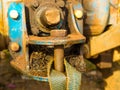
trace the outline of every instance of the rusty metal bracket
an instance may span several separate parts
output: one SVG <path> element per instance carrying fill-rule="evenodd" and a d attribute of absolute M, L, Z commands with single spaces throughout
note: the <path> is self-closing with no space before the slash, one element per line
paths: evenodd
<path fill-rule="evenodd" d="M 29 42 L 27 43 L 32 44 L 45 45 L 59 45 L 64 44 L 62 45 L 72 44 L 70 45 L 74 44 L 81 43 L 85 42 L 85 38 L 82 34 L 76 35 L 78 34 L 69 34 L 69 35 L 63 38 L 64 37 L 54 37 L 50 36 L 48 37 L 41 37 L 33 36 L 29 36 Z"/>

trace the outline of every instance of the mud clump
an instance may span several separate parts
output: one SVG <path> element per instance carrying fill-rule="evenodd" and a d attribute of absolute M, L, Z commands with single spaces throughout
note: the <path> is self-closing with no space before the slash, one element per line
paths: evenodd
<path fill-rule="evenodd" d="M 83 57 L 78 55 L 70 55 L 66 57 L 66 60 L 74 67 L 79 71 L 82 72 L 86 71 L 86 63 L 84 61 Z"/>
<path fill-rule="evenodd" d="M 30 61 L 30 72 L 32 75 L 39 76 L 45 76 L 43 77 L 47 76 L 47 65 L 50 60 L 50 57 L 52 56 L 45 54 L 47 53 L 39 52 L 34 52 L 31 54 Z"/>

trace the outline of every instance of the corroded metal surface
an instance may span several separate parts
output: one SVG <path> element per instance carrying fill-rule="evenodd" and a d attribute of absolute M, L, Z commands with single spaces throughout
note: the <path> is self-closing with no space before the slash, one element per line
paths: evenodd
<path fill-rule="evenodd" d="M 51 10 L 49 7 L 49 9 L 45 11 L 43 15 L 45 16 L 42 17 L 44 21 L 42 21 L 49 25 L 54 25 L 60 22 L 60 14 L 59 10 L 55 8 L 51 8 Z"/>
<path fill-rule="evenodd" d="M 69 44 L 73 44 L 77 43 L 75 44 L 85 42 L 85 37 L 81 34 L 82 35 L 78 34 L 80 35 L 72 34 L 71 35 L 67 35 L 69 36 L 62 38 L 64 37 L 56 37 L 58 38 L 54 37 L 50 37 L 52 36 L 46 37 L 41 37 L 33 36 L 29 36 L 29 43 L 31 44 L 35 44 L 48 45 L 56 45 L 67 44 L 65 45 Z"/>
<path fill-rule="evenodd" d="M 67 30 L 61 29 L 63 30 L 51 30 L 50 35 L 53 37 L 63 37 L 67 36 Z"/>
<path fill-rule="evenodd" d="M 27 1 L 28 0 L 24 0 L 24 1 L 26 8 L 26 12 L 30 14 L 26 15 L 27 21 L 29 25 L 27 25 L 30 29 L 31 33 L 34 35 L 40 35 L 41 31 L 44 32 L 48 33 L 51 31 L 49 30 L 55 29 L 59 29 L 63 26 L 63 22 L 64 18 L 63 11 L 61 8 L 61 4 L 60 3 L 62 1 L 63 3 L 63 8 L 64 6 L 64 1 L 61 0 L 60 0 L 60 2 L 58 1 L 57 1 L 51 0 L 49 3 L 49 0 L 44 0 L 46 1 L 40 0 L 29 0 L 29 4 Z M 58 2 L 59 2 L 59 4 L 57 3 Z M 35 6 L 36 5 L 38 6 Z M 55 13 L 57 14 L 54 14 Z"/>
<path fill-rule="evenodd" d="M 58 45 L 54 46 L 54 64 L 55 70 L 63 72 L 64 70 L 64 46 L 62 45 Z"/>
<path fill-rule="evenodd" d="M 60 44 L 62 45 L 55 45 L 54 48 L 54 66 L 55 70 L 62 72 L 64 72 L 64 45 Z M 64 40 L 64 37 L 68 34 L 66 32 L 68 31 L 65 30 L 52 30 L 51 32 L 51 36 L 54 37 L 62 37 Z"/>
<path fill-rule="evenodd" d="M 59 74 L 58 76 L 66 78 L 67 86 L 65 86 L 69 89 L 79 88 L 77 84 L 76 83 L 72 84 L 75 79 L 78 84 L 80 84 L 80 82 L 76 80 L 81 78 L 81 74 L 79 73 L 66 62 L 66 60 L 63 64 L 64 56 L 64 47 L 66 50 L 66 46 L 69 46 L 70 51 L 73 44 L 80 44 L 76 47 L 81 47 L 81 43 L 88 43 L 88 46 L 85 52 L 87 57 L 89 58 L 100 53 L 114 48 L 120 46 L 119 30 L 120 26 L 118 25 L 112 26 L 112 28 L 108 28 L 106 29 L 107 26 L 111 24 L 115 24 L 115 22 L 119 23 L 119 18 L 120 12 L 119 7 L 116 10 L 114 6 L 117 2 L 118 5 L 116 6 L 119 6 L 119 3 L 117 0 L 110 0 L 115 3 L 112 7 L 112 4 L 111 6 L 109 0 L 83 0 L 83 2 L 75 0 L 69 0 L 65 1 L 61 0 L 24 0 L 24 4 L 23 5 L 22 0 L 3 0 L 3 15 L 0 9 L 0 23 L 3 22 L 0 27 L 0 33 L 3 33 L 2 25 L 4 25 L 4 34 L 5 36 L 9 36 L 10 41 L 18 44 L 19 47 L 15 48 L 12 48 L 12 52 L 11 53 L 14 59 L 11 63 L 15 68 L 20 70 L 23 73 L 35 79 L 35 80 L 44 81 L 48 81 L 48 77 L 52 74 L 53 86 L 54 84 L 54 79 L 56 80 L 58 79 L 57 74 Z M 43 53 L 41 58 L 40 53 L 34 57 L 34 49 L 30 49 L 30 45 L 34 47 L 34 45 L 43 46 L 43 45 L 47 48 L 54 48 L 52 58 L 54 55 L 54 61 L 55 67 L 55 71 L 51 69 L 52 65 L 51 63 L 51 65 L 47 67 L 48 62 L 45 57 Z M 83 61 L 79 59 L 84 57 L 79 57 L 80 53 L 75 57 L 71 57 L 69 61 L 74 66 L 79 68 L 79 72 L 84 66 Z M 85 34 L 88 35 L 98 35 L 96 36 L 86 36 L 88 37 L 86 42 L 84 41 L 86 40 L 84 36 Z M 66 76 L 62 73 L 64 70 L 64 64 L 65 66 Z M 84 27 L 85 31 L 83 36 L 83 19 L 84 21 Z M 114 16 L 116 17 L 114 22 L 112 22 L 112 17 Z M 15 14 L 11 14 L 11 11 L 14 11 Z M 27 13 L 26 17 L 25 15 L 25 9 Z M 84 15 L 84 11 L 85 9 L 86 16 Z M 66 31 L 62 33 L 61 32 L 62 30 Z M 60 73 L 56 72 L 58 71 L 62 71 Z M 49 31 L 54 30 L 52 33 Z M 111 66 L 111 62 L 110 64 L 107 66 Z M 39 48 L 35 48 L 37 49 L 41 48 L 40 46 Z M 13 46 L 17 46 L 18 45 L 13 45 Z M 103 67 L 106 64 L 104 63 Z M 27 24 L 26 22 L 25 20 L 27 20 Z M 60 81 L 64 83 L 66 82 Z M 79 13 L 76 12 L 79 11 Z M 110 9 L 110 14 L 109 12 Z M 116 14 L 111 14 L 114 13 Z M 26 19 L 24 18 L 27 17 Z M 1 20 L 3 19 L 4 21 Z M 70 54 L 72 53 L 67 53 Z M 53 77 L 56 76 L 55 78 Z"/>

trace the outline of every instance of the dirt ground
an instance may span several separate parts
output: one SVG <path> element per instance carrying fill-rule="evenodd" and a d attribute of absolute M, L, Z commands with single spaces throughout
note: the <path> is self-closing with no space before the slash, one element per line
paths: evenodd
<path fill-rule="evenodd" d="M 0 90 L 50 90 L 49 85 L 49 84 L 45 82 L 41 82 L 33 80 L 23 79 L 25 78 L 22 74 L 18 72 L 10 66 L 9 61 L 10 60 L 6 59 L 7 58 L 11 59 L 9 55 L 9 54 L 5 56 L 7 57 L 5 58 L 0 57 Z M 95 66 L 90 63 L 89 64 L 88 68 L 92 66 L 91 70 L 88 71 L 90 72 L 83 73 L 82 77 L 82 81 L 81 90 L 89 90 L 87 89 L 92 90 L 120 90 L 119 88 L 120 88 L 119 84 L 120 82 L 120 65 L 119 67 L 120 62 L 117 62 L 113 63 L 114 68 L 107 70 L 103 70 L 102 73 L 98 70 L 92 70 L 95 69 Z"/>

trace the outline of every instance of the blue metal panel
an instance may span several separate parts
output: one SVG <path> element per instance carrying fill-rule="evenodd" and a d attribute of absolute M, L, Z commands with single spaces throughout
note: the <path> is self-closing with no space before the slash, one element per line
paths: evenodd
<path fill-rule="evenodd" d="M 9 30 L 9 35 L 11 42 L 17 42 L 20 46 L 21 50 L 20 48 L 20 54 L 22 51 L 22 40 L 23 34 L 24 32 L 22 27 L 24 26 L 22 25 L 23 19 L 22 14 L 23 10 L 23 6 L 24 8 L 23 4 L 19 3 L 16 3 L 14 2 L 10 4 L 8 11 L 8 16 Z M 19 15 L 17 19 L 12 19 L 10 16 L 10 11 L 12 10 L 16 10 L 17 11 Z"/>

